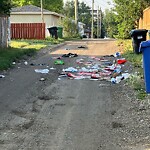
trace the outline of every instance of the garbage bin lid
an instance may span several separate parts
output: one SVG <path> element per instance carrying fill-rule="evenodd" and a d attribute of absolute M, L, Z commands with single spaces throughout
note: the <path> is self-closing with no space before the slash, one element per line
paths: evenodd
<path fill-rule="evenodd" d="M 131 30 L 130 35 L 133 36 L 137 34 L 147 33 L 149 31 L 145 29 L 133 29 L 135 30 Z"/>
<path fill-rule="evenodd" d="M 141 42 L 141 45 L 139 46 L 144 47 L 150 47 L 150 40 L 146 41 Z"/>
<path fill-rule="evenodd" d="M 51 29 L 49 30 L 53 29 L 51 30 L 57 30 L 57 28 L 58 27 L 55 26 L 47 28 L 48 30 Z"/>
<path fill-rule="evenodd" d="M 149 47 L 150 47 L 150 40 L 146 41 L 144 41 L 140 43 L 140 48 L 139 49 L 141 53 L 144 49 L 144 48 Z"/>

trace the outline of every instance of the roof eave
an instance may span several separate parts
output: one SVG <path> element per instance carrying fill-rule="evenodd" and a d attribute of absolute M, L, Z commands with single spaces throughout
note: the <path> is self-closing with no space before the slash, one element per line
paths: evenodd
<path fill-rule="evenodd" d="M 11 12 L 10 15 L 21 15 L 19 14 L 26 15 L 28 14 L 33 15 L 33 14 L 37 15 L 41 14 L 41 12 Z M 65 17 L 63 15 L 52 12 L 43 12 L 44 15 L 54 15 L 60 17 Z"/>

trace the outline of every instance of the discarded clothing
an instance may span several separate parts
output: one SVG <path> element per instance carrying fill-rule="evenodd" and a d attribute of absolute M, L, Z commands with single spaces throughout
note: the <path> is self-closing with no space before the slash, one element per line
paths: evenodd
<path fill-rule="evenodd" d="M 72 58 L 73 57 L 77 57 L 78 55 L 77 54 L 69 53 L 67 54 L 62 55 L 62 57 L 68 57 Z"/>
<path fill-rule="evenodd" d="M 84 46 L 80 46 L 77 48 L 87 48 Z"/>

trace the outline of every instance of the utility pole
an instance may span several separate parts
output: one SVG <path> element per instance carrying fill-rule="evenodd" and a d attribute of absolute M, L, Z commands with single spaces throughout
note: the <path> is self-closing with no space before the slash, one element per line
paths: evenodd
<path fill-rule="evenodd" d="M 101 39 L 101 31 L 102 25 L 101 27 L 102 22 L 102 18 L 101 7 L 99 11 L 100 15 L 100 16 L 99 20 L 100 18 L 99 25 L 100 32 L 99 35 Z"/>
<path fill-rule="evenodd" d="M 98 5 L 97 14 L 97 38 L 99 38 L 99 31 L 100 27 L 99 16 L 99 7 Z"/>
<path fill-rule="evenodd" d="M 42 23 L 44 23 L 44 19 L 43 10 L 43 1 L 41 0 L 41 15 Z"/>
<path fill-rule="evenodd" d="M 92 0 L 92 19 L 91 32 L 91 38 L 93 38 L 94 26 L 94 0 Z"/>
<path fill-rule="evenodd" d="M 78 0 L 75 0 L 75 21 L 77 32 L 78 34 Z"/>

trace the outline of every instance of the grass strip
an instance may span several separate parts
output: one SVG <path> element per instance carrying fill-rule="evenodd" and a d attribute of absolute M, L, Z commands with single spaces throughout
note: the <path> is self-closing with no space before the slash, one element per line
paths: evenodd
<path fill-rule="evenodd" d="M 38 50 L 31 48 L 33 49 L 26 49 L 12 48 L 8 48 L 6 49 L 0 50 L 0 70 L 5 70 L 11 67 L 12 67 L 12 62 L 19 60 L 19 59 L 23 58 L 24 55 L 31 56 L 33 56 L 36 52 Z"/>

